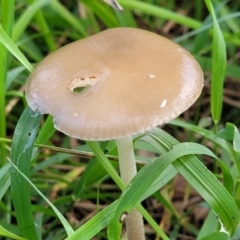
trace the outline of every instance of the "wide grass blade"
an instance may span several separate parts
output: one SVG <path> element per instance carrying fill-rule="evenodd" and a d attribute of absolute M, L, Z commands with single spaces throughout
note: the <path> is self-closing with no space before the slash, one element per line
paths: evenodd
<path fill-rule="evenodd" d="M 28 177 L 30 176 L 30 170 L 33 146 L 35 138 L 42 115 L 36 112 L 33 112 L 28 106 L 24 111 L 19 120 L 15 130 L 12 145 L 11 155 L 11 159 L 14 165 L 22 172 Z M 14 169 L 13 169 L 11 173 L 11 196 L 13 203 L 19 228 L 23 236 L 29 239 L 37 239 L 37 236 L 35 228 L 34 221 L 31 208 L 30 189 L 29 183 L 27 183 L 19 173 Z"/>
<path fill-rule="evenodd" d="M 223 94 L 223 87 L 224 79 L 226 71 L 226 47 L 224 39 L 215 14 L 214 9 L 210 0 L 205 0 L 206 6 L 207 4 L 208 9 L 212 16 L 213 20 L 213 31 L 212 54 L 212 67 L 211 90 L 211 112 L 214 123 L 216 124 L 220 121 L 222 112 Z"/>
<path fill-rule="evenodd" d="M 87 222 L 74 232 L 71 236 L 66 239 L 69 240 L 76 240 L 80 239 L 83 240 L 87 240 L 91 239 L 99 232 L 107 226 L 115 210 L 117 202 L 115 202 L 105 208 L 100 212 L 93 217 Z M 168 170 L 169 171 L 164 171 L 162 175 L 158 178 L 156 180 L 152 185 L 149 190 L 144 193 L 141 199 L 141 201 L 145 199 L 162 187 L 171 179 L 176 175 L 176 174 L 175 170 L 173 175 L 171 175 L 172 172 Z M 145 218 L 159 235 L 160 236 L 162 236 L 162 239 L 169 240 L 168 238 L 162 231 L 147 212 L 141 207 L 140 209 Z M 172 168 L 170 169 L 174 170 L 176 169 Z M 170 173 L 170 179 L 169 177 L 168 173 L 169 175 Z"/>
<path fill-rule="evenodd" d="M 113 212 L 116 206 L 116 201 L 105 208 L 100 212 L 92 218 L 86 223 L 81 227 L 75 231 L 72 235 L 65 239 L 68 240 L 79 240 L 79 239 L 83 240 L 87 240 L 91 239 L 99 232 L 104 228 L 106 227 Z"/>
<path fill-rule="evenodd" d="M 184 143 L 180 144 L 168 135 L 162 133 L 162 130 L 155 130 L 149 133 L 154 138 L 159 138 L 163 135 L 168 140 L 164 143 L 171 150 L 148 164 L 137 174 L 124 191 L 118 202 L 118 204 L 114 212 L 112 219 L 109 224 L 108 235 L 110 239 L 119 239 L 121 227 L 119 220 L 123 212 L 129 212 L 141 198 L 143 194 L 160 174 L 161 174 L 166 167 L 172 164 L 200 194 L 209 204 L 219 216 L 222 222 L 229 233 L 232 234 L 236 227 L 240 219 L 240 212 L 232 197 L 215 177 L 206 168 L 196 157 L 191 156 L 191 154 L 205 154 L 210 156 L 216 158 L 214 154 L 208 149 L 201 145 L 193 143 Z M 164 139 L 160 140 L 164 142 Z"/>
<path fill-rule="evenodd" d="M 207 138 L 220 147 L 226 150 L 229 154 L 234 163 L 234 166 L 236 169 L 239 177 L 240 175 L 240 163 L 238 155 L 236 153 L 230 143 L 229 143 L 224 139 L 223 138 L 218 136 L 211 131 L 185 122 L 178 119 L 175 119 L 170 122 L 171 124 L 185 128 L 195 132 L 201 135 L 202 136 Z"/>
<path fill-rule="evenodd" d="M 221 240 L 229 240 L 229 236 L 225 233 L 221 232 L 216 232 L 208 236 L 201 239 L 199 240 L 214 240 L 212 239 Z"/>
<path fill-rule="evenodd" d="M 110 162 L 104 154 L 99 146 L 96 142 L 91 141 L 87 141 L 87 143 L 90 147 L 95 155 L 111 177 L 122 191 L 125 187 L 125 186 L 121 179 L 114 168 L 111 164 Z M 160 227 L 156 224 L 152 218 L 147 212 L 140 204 L 141 203 L 138 203 L 137 202 L 136 207 L 139 211 L 153 228 L 164 240 L 168 240 L 167 236 L 165 234 Z M 156 184 L 156 182 L 153 183 L 155 184 L 151 190 L 155 189 L 154 190 L 154 192 L 156 191 L 155 187 L 160 183 Z"/>
<path fill-rule="evenodd" d="M 26 240 L 28 239 L 19 236 L 10 232 L 0 225 L 0 236 L 3 236 L 11 239 L 22 240 Z"/>

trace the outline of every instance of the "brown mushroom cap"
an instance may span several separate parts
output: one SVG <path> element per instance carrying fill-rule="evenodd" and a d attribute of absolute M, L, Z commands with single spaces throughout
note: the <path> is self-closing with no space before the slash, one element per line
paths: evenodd
<path fill-rule="evenodd" d="M 183 48 L 169 40 L 158 35 L 144 30 L 129 28 L 116 28 L 107 30 L 63 47 L 45 58 L 36 68 L 30 76 L 26 86 L 27 101 L 31 108 L 42 113 L 49 113 L 54 117 L 55 127 L 69 136 L 87 140 L 101 140 L 114 139 L 142 132 L 167 122 L 176 117 L 192 105 L 200 95 L 203 85 L 203 73 L 197 61 Z M 73 90 L 79 87 L 86 87 L 82 92 L 77 93 Z"/>

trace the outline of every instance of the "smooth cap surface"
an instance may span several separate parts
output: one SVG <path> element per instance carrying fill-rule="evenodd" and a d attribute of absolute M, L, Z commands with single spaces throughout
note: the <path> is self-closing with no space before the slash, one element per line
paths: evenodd
<path fill-rule="evenodd" d="M 107 30 L 65 46 L 45 58 L 35 69 L 27 81 L 26 92 L 28 103 L 33 110 L 53 115 L 56 128 L 70 136 L 87 140 L 99 140 L 114 139 L 142 132 L 167 122 L 176 117 L 191 106 L 200 95 L 203 85 L 203 73 L 197 61 L 183 48 L 169 40 L 158 35 L 144 30 L 129 28 L 116 28 Z M 85 88 L 80 93 L 74 92 L 76 88 Z"/>

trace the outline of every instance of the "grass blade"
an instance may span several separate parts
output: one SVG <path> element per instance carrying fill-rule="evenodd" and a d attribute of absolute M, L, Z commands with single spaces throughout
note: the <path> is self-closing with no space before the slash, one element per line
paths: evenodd
<path fill-rule="evenodd" d="M 6 123 L 5 108 L 6 100 L 5 95 L 6 81 L 6 77 L 8 62 L 8 53 L 4 43 L 0 43 L 0 138 L 5 138 L 6 136 Z M 4 29 L 7 34 L 11 35 L 14 19 L 14 0 L 11 0 L 7 1 L 1 1 L 1 21 L 2 25 L 1 29 Z M 6 156 L 4 143 L 0 143 L 0 166 L 3 166 L 5 163 Z"/>
<path fill-rule="evenodd" d="M 221 232 L 216 232 L 208 236 L 201 239 L 199 240 L 210 240 L 214 239 L 221 240 L 229 240 L 229 236 L 225 233 Z"/>
<path fill-rule="evenodd" d="M 31 72 L 33 68 L 32 66 L 23 54 L 11 39 L 2 28 L 1 26 L 0 28 L 0 41 L 15 57 Z"/>
<path fill-rule="evenodd" d="M 174 166 L 187 180 L 206 200 L 209 204 L 219 215 L 226 229 L 232 234 L 236 227 L 240 219 L 240 214 L 239 210 L 231 196 L 216 178 L 205 167 L 197 158 L 184 155 L 195 154 L 206 154 L 212 157 L 216 156 L 209 150 L 201 145 L 192 143 L 187 143 L 177 144 L 177 140 L 173 140 L 172 150 L 162 155 L 160 158 L 156 159 L 145 166 L 134 178 L 124 191 L 114 212 L 112 219 L 109 224 L 108 235 L 110 239 L 118 239 L 121 227 L 119 220 L 123 212 L 129 212 L 140 199 L 142 194 L 147 190 L 157 177 L 171 162 Z M 161 130 L 154 130 L 150 135 L 159 136 L 158 131 L 161 132 Z M 168 135 L 169 140 L 168 144 L 172 141 Z M 231 204 L 231 210 L 228 208 Z"/>
<path fill-rule="evenodd" d="M 55 51 L 57 47 L 55 42 L 48 25 L 47 21 L 45 19 L 43 14 L 41 10 L 38 10 L 36 13 L 36 19 L 40 28 L 40 32 L 42 33 L 45 40 L 49 49 L 51 52 Z M 28 2 L 32 3 L 35 1 L 33 0 L 28 0 Z"/>
<path fill-rule="evenodd" d="M 65 229 L 68 236 L 71 236 L 74 232 L 71 226 L 68 222 L 63 216 L 59 210 L 41 193 L 29 179 L 26 175 L 22 173 L 23 172 L 19 170 L 19 168 L 10 161 L 10 162 L 17 173 L 19 173 L 26 181 L 28 183 L 32 186 L 35 190 L 50 206 L 58 217 L 62 223 Z"/>
<path fill-rule="evenodd" d="M 87 141 L 87 143 L 92 150 L 95 155 L 111 177 L 122 191 L 125 187 L 125 186 L 118 174 L 116 172 L 114 168 L 106 157 L 97 143 L 92 141 Z M 137 203 L 136 206 L 136 207 L 139 211 L 149 223 L 153 228 L 164 240 L 168 240 L 167 236 L 164 233 L 160 227 L 156 224 L 152 218 L 141 205 L 141 204 Z"/>
<path fill-rule="evenodd" d="M 15 130 L 12 144 L 11 157 L 14 165 L 22 172 L 28 177 L 30 176 L 30 170 L 32 151 L 35 138 L 42 116 L 38 113 L 34 112 L 28 107 L 27 107 L 21 116 L 19 120 Z M 29 239 L 37 239 L 37 237 L 31 207 L 30 191 L 30 187 L 28 183 L 22 178 L 16 170 L 11 171 L 11 195 L 14 207 L 19 228 L 23 236 Z"/>
<path fill-rule="evenodd" d="M 105 227 L 106 227 L 113 212 L 116 206 L 116 202 L 115 202 L 110 205 L 97 214 L 81 227 L 75 231 L 72 235 L 65 239 L 68 240 L 79 240 L 79 239 L 83 240 L 87 240 L 91 239 L 100 231 Z M 93 227 L 94 225 L 94 229 Z"/>
<path fill-rule="evenodd" d="M 2 199 L 10 185 L 11 181 L 10 180 L 10 174 L 9 172 L 10 168 L 9 164 L 5 164 L 0 170 L 0 200 Z"/>
<path fill-rule="evenodd" d="M 57 130 L 54 127 L 53 121 L 53 117 L 50 115 L 49 115 L 46 120 L 43 126 L 40 130 L 35 142 L 37 143 L 41 143 L 42 144 L 46 143 L 55 132 Z"/>
<path fill-rule="evenodd" d="M 179 158 L 187 154 L 200 153 L 201 152 L 190 152 L 189 149 L 185 151 L 181 151 L 179 149 L 187 148 L 186 144 L 179 144 L 182 146 L 177 146 L 172 150 L 164 154 L 159 158 L 146 165 L 133 179 L 124 191 L 118 202 L 118 203 L 108 227 L 108 235 L 109 239 L 120 239 L 121 224 L 119 220 L 123 212 L 129 212 L 135 205 L 140 199 L 143 194 L 152 184 L 159 175 L 174 161 Z M 182 154 L 184 155 L 179 155 L 179 150 Z M 135 190 L 138 189 L 138 191 Z"/>
<path fill-rule="evenodd" d="M 226 76 L 236 79 L 240 80 L 240 67 L 236 65 L 227 65 L 226 74 Z M 209 58 L 208 57 L 196 56 L 196 58 L 200 64 L 204 71 L 211 71 L 212 67 L 212 60 Z"/>
<path fill-rule="evenodd" d="M 84 27 L 83 27 L 78 19 L 73 15 L 60 3 L 56 0 L 52 0 L 50 4 L 53 9 L 64 19 L 77 31 L 84 37 L 88 36 L 88 34 Z"/>
<path fill-rule="evenodd" d="M 27 239 L 16 235 L 10 232 L 4 228 L 0 225 L 0 236 L 4 236 L 8 238 L 19 240 L 27 240 Z"/>
<path fill-rule="evenodd" d="M 183 25 L 194 29 L 198 28 L 201 26 L 201 22 L 200 22 L 196 20 L 179 14 L 164 8 L 157 6 L 153 6 L 155 5 L 145 2 L 144 2 L 133 0 L 132 1 L 126 0 L 119 0 L 119 3 L 124 7 L 122 8 L 127 8 L 135 10 L 141 10 L 143 13 L 158 17 L 165 19 L 167 19 Z"/>
<path fill-rule="evenodd" d="M 15 24 L 13 32 L 13 40 L 14 42 L 18 41 L 20 37 L 25 30 L 26 28 L 29 24 L 32 19 L 39 9 L 40 9 L 49 3 L 49 0 L 39 0 L 35 2 L 28 6 L 27 10 L 24 12 Z"/>
<path fill-rule="evenodd" d="M 83 4 L 85 5 L 94 12 L 99 19 L 101 19 L 105 25 L 109 28 L 117 27 L 118 25 L 118 23 L 116 19 L 112 13 L 111 9 L 108 7 L 98 3 L 99 2 L 95 1 L 82 0 Z"/>
<path fill-rule="evenodd" d="M 211 141 L 227 151 L 231 157 L 234 163 L 234 167 L 237 169 L 238 175 L 239 177 L 240 175 L 240 162 L 238 157 L 232 146 L 224 139 L 220 137 L 219 137 L 211 131 L 185 122 L 178 119 L 176 119 L 169 122 L 174 125 L 175 125 L 188 129 L 197 133 L 204 137 L 205 137 L 211 140 Z"/>
<path fill-rule="evenodd" d="M 223 94 L 223 84 L 226 71 L 226 47 L 224 39 L 215 14 L 214 9 L 212 5 L 210 0 L 205 0 L 206 6 L 207 4 L 208 9 L 212 16 L 213 20 L 213 32 L 212 55 L 212 67 L 211 90 L 211 112 L 214 123 L 216 124 L 220 121 L 221 117 L 222 109 L 223 98 L 222 100 Z"/>

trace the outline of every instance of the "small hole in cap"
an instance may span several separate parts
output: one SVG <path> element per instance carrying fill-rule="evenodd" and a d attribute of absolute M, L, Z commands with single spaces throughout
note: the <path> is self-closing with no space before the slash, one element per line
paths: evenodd
<path fill-rule="evenodd" d="M 73 92 L 76 93 L 80 93 L 84 92 L 87 88 L 88 87 L 75 87 L 74 89 L 73 87 Z"/>

